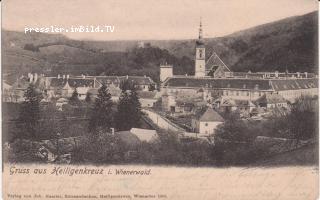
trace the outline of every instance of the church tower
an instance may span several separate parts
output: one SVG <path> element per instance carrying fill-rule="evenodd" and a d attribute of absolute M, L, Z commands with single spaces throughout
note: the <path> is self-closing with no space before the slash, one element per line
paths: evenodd
<path fill-rule="evenodd" d="M 206 75 L 205 72 L 206 71 L 205 66 L 205 47 L 202 34 L 202 24 L 200 19 L 199 36 L 196 42 L 196 51 L 195 68 L 195 77 L 203 77 Z"/>

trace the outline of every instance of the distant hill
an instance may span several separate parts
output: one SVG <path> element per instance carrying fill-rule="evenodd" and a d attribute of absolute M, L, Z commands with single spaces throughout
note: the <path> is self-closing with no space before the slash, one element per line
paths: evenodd
<path fill-rule="evenodd" d="M 153 46 L 149 46 L 141 48 L 137 47 L 137 42 L 125 51 L 110 51 L 99 48 L 103 42 L 100 43 L 91 41 L 79 41 L 69 39 L 61 35 L 47 34 L 25 34 L 20 32 L 8 31 L 3 31 L 3 68 L 4 78 L 9 84 L 14 82 L 18 76 L 24 75 L 30 72 L 44 73 L 49 75 L 66 74 L 81 75 L 79 74 L 96 75 L 145 75 L 150 76 L 155 80 L 159 80 L 159 68 L 160 64 L 167 62 L 175 66 L 174 72 L 177 74 L 194 74 L 194 62 L 191 58 L 185 57 L 177 57 L 173 55 L 166 50 Z M 112 49 L 116 49 L 110 45 Z"/>
<path fill-rule="evenodd" d="M 231 34 L 224 37 L 214 38 L 209 38 L 205 40 L 207 51 L 207 57 L 211 54 L 213 50 L 217 53 L 230 68 L 235 71 L 273 71 L 277 70 L 283 72 L 287 70 L 291 72 L 303 71 L 312 72 L 318 71 L 318 37 L 318 12 L 313 12 L 305 15 L 292 17 L 278 21 L 258 26 Z M 194 57 L 194 46 L 195 40 L 184 40 L 182 41 L 173 41 L 169 42 L 155 41 L 150 43 L 167 49 L 176 56 L 185 56 Z"/>
<path fill-rule="evenodd" d="M 96 75 L 100 74 L 135 75 L 148 75 L 158 80 L 160 63 L 167 62 L 174 65 L 175 74 L 193 74 L 195 40 L 158 40 L 142 41 L 143 42 L 152 44 L 143 48 L 138 47 L 140 41 L 85 41 L 73 40 L 58 34 L 28 33 L 2 30 L 2 36 L 3 58 L 2 63 L 4 78 L 11 83 L 18 76 L 31 71 L 53 75 L 65 73 L 76 74 L 89 74 Z M 317 57 L 318 53 L 317 44 L 317 11 L 305 15 L 293 17 L 247 29 L 224 37 L 205 39 L 208 57 L 214 50 L 233 71 L 283 71 L 287 70 L 292 72 L 301 71 L 313 72 L 318 70 Z"/>

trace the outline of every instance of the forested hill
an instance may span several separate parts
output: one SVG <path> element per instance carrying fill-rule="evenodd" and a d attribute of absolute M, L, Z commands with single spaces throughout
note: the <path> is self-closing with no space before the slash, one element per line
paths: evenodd
<path fill-rule="evenodd" d="M 318 71 L 318 19 L 318 12 L 313 12 L 300 16 L 292 17 L 240 31 L 224 37 L 214 38 L 209 38 L 205 40 L 208 55 L 214 50 L 233 71 L 273 71 L 275 70 L 284 71 L 288 70 L 292 72 L 302 71 L 313 72 Z M 194 57 L 194 40 L 186 40 L 184 41 L 178 41 L 166 42 L 156 41 L 150 43 L 167 49 L 176 56 L 185 56 Z M 205 25 L 210 26 L 210 23 Z"/>
<path fill-rule="evenodd" d="M 156 40 L 143 42 L 152 44 L 143 48 L 138 48 L 139 41 L 82 41 L 72 40 L 62 35 L 35 33 L 31 34 L 2 30 L 2 47 L 3 52 L 2 67 L 5 80 L 15 80 L 18 75 L 32 71 L 54 75 L 58 73 L 82 74 L 90 74 L 94 75 L 103 74 L 109 75 L 113 74 L 120 75 L 148 75 L 158 79 L 159 63 L 166 62 L 174 65 L 175 74 L 193 74 L 193 69 L 195 40 L 170 40 L 164 41 Z M 283 71 L 287 70 L 291 72 L 302 71 L 312 72 L 317 70 L 317 57 L 318 53 L 317 44 L 317 11 L 305 15 L 293 17 L 247 29 L 224 37 L 206 39 L 207 57 L 214 50 L 233 71 L 272 71 L 276 70 Z M 209 22 L 206 26 L 210 26 Z"/>

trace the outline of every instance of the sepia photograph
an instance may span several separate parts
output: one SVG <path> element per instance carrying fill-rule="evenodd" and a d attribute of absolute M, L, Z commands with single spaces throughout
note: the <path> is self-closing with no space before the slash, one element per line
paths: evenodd
<path fill-rule="evenodd" d="M 318 2 L 314 0 L 272 0 L 268 1 L 248 0 L 163 0 L 159 1 L 135 0 L 90 0 L 4 0 L 2 4 L 1 51 L 2 127 L 3 199 L 220 199 L 319 199 L 318 187 L 319 159 L 319 121 Z"/>

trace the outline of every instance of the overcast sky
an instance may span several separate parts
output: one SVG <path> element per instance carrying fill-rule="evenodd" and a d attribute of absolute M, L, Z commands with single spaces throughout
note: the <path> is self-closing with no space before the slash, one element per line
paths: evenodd
<path fill-rule="evenodd" d="M 24 27 L 47 27 L 52 25 L 67 28 L 71 26 L 84 25 L 111 25 L 115 27 L 114 33 L 70 33 L 66 34 L 69 38 L 80 39 L 107 40 L 166 39 L 189 39 L 196 38 L 198 33 L 199 20 L 202 16 L 205 37 L 214 37 L 226 35 L 233 32 L 291 16 L 300 15 L 317 10 L 318 6 L 317 0 L 7 0 L 2 3 L 2 24 L 3 28 L 10 30 L 24 31 Z"/>

